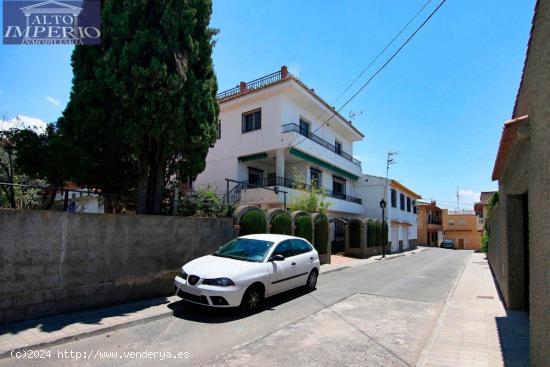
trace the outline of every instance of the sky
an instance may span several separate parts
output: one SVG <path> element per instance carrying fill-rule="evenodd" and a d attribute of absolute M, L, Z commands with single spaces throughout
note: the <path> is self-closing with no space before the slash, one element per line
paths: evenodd
<path fill-rule="evenodd" d="M 363 172 L 384 177 L 386 153 L 389 149 L 399 153 L 389 175 L 421 195 L 426 200 L 437 200 L 441 207 L 456 208 L 457 186 L 460 192 L 460 209 L 471 209 L 480 192 L 498 189 L 491 176 L 503 123 L 510 118 L 522 72 L 535 0 L 448 0 L 427 24 L 378 76 L 341 111 L 344 116 L 355 115 L 352 123 L 366 135 L 364 140 L 354 144 L 354 155 L 363 162 Z M 234 87 L 240 81 L 252 80 L 275 71 L 284 65 L 327 101 L 339 108 L 405 40 L 440 2 L 433 0 L 387 51 L 344 96 L 336 100 L 344 90 L 428 0 L 355 0 L 343 1 L 311 0 L 214 0 L 211 26 L 219 29 L 213 56 L 220 91 Z M 69 99 L 72 75 L 70 60 L 72 48 L 68 46 L 0 46 L 0 114 L 12 119 L 19 114 L 51 123 L 57 119 Z"/>

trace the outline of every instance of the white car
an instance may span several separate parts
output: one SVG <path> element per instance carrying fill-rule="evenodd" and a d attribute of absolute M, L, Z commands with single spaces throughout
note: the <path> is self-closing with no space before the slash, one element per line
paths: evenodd
<path fill-rule="evenodd" d="M 305 286 L 310 290 L 314 290 L 316 286 L 320 265 L 318 253 L 308 241 L 302 238 L 273 234 L 256 234 L 236 238 L 221 247 L 211 255 L 204 256 L 191 261 L 183 266 L 181 274 L 175 277 L 176 294 L 187 301 L 199 304 L 217 307 L 239 307 L 244 311 L 250 313 L 256 311 L 264 298 L 297 287 Z"/>

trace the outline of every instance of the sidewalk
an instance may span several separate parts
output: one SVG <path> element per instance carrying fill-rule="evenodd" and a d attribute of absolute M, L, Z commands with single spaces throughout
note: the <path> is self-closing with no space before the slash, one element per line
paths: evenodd
<path fill-rule="evenodd" d="M 456 286 L 449 296 L 437 324 L 418 364 L 425 367 L 464 366 L 476 367 L 487 366 L 496 367 L 529 366 L 529 322 L 525 312 L 517 311 L 507 311 L 500 300 L 496 286 L 484 254 L 474 253 L 471 258 Z"/>

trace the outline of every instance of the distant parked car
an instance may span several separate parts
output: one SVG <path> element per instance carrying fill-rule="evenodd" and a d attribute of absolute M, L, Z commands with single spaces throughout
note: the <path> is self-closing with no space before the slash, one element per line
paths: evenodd
<path fill-rule="evenodd" d="M 314 248 L 307 240 L 290 236 L 271 234 L 256 234 L 236 238 L 221 247 L 211 255 L 204 256 L 191 261 L 183 266 L 181 273 L 175 277 L 176 294 L 185 300 L 193 303 L 215 307 L 240 307 L 243 312 L 250 313 L 256 311 L 260 306 L 264 298 L 298 287 L 304 286 L 310 290 L 315 290 L 320 267 L 319 256 Z"/>
<path fill-rule="evenodd" d="M 443 240 L 440 245 L 441 248 L 451 249 L 455 249 L 455 245 L 454 240 Z"/>

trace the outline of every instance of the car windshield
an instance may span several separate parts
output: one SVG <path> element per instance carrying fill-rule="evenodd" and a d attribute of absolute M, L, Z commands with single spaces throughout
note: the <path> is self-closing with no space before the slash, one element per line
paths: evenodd
<path fill-rule="evenodd" d="M 273 243 L 269 241 L 245 238 L 237 238 L 224 245 L 214 252 L 214 256 L 226 257 L 238 260 L 257 262 L 262 262 Z"/>

